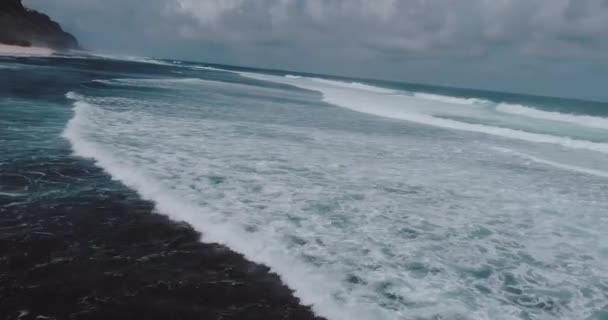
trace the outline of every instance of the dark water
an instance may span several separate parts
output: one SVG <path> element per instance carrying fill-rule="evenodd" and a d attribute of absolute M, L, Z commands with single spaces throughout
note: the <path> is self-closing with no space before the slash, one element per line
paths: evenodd
<path fill-rule="evenodd" d="M 7 66 L 0 71 L 0 319 L 315 319 L 309 308 L 303 306 L 268 268 L 248 262 L 241 256 L 218 244 L 201 244 L 200 235 L 186 224 L 172 222 L 165 217 L 154 213 L 153 203 L 141 200 L 135 193 L 110 177 L 90 161 L 73 156 L 69 143 L 60 136 L 72 113 L 71 102 L 65 98 L 65 93 L 89 84 L 92 79 L 115 78 L 125 74 L 147 76 L 167 76 L 170 72 L 162 67 L 116 61 L 81 59 L 22 59 L 0 58 L 0 64 Z"/>

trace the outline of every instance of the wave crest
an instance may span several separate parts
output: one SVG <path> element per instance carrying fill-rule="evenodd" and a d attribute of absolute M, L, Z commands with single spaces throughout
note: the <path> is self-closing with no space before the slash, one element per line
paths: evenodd
<path fill-rule="evenodd" d="M 414 93 L 413 96 L 417 98 L 428 100 L 437 101 L 447 103 L 455 104 L 470 105 L 474 105 L 491 104 L 492 102 L 488 100 L 473 98 L 465 98 L 455 97 L 440 95 L 425 93 Z"/>
<path fill-rule="evenodd" d="M 260 80 L 288 84 L 305 89 L 321 92 L 325 102 L 341 107 L 368 114 L 418 123 L 448 129 L 480 133 L 536 143 L 542 143 L 553 144 L 568 148 L 594 151 L 608 154 L 608 144 L 584 140 L 563 136 L 557 136 L 486 124 L 464 122 L 435 115 L 426 113 L 428 109 L 434 109 L 427 102 L 438 100 L 457 101 L 461 103 L 472 104 L 482 100 L 472 100 L 439 96 L 424 95 L 422 99 L 418 96 L 411 96 L 396 94 L 396 91 L 372 86 L 321 79 L 312 78 L 290 79 L 270 75 L 249 73 L 242 73 L 243 76 Z M 457 110 L 464 113 L 466 110 Z"/>
<path fill-rule="evenodd" d="M 608 118 L 604 118 L 591 116 L 545 111 L 520 105 L 501 103 L 496 108 L 497 111 L 508 114 L 522 116 L 536 119 L 554 121 L 575 124 L 580 126 L 604 129 L 608 129 Z"/>

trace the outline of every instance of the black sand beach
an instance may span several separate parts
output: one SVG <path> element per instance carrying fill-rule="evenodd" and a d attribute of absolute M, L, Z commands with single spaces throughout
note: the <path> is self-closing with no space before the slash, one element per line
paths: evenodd
<path fill-rule="evenodd" d="M 116 182 L 88 161 L 70 157 L 67 153 L 63 159 L 38 159 L 26 162 L 3 163 L 0 167 L 0 178 L 5 191 L 9 186 L 16 194 L 0 196 L 0 319 L 317 319 L 308 307 L 304 307 L 268 268 L 250 262 L 219 244 L 204 244 L 199 241 L 199 234 L 186 224 L 173 222 L 161 215 L 153 213 L 153 204 L 142 200 L 133 192 Z"/>

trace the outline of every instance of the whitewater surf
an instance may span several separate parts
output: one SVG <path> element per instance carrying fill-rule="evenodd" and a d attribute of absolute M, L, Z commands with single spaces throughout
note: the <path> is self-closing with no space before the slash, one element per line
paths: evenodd
<path fill-rule="evenodd" d="M 22 103 L 48 115 L 38 126 L 59 162 L 87 160 L 155 206 L 155 211 L 176 221 L 184 221 L 202 233 L 202 241 L 220 243 L 277 273 L 304 305 L 311 305 L 316 314 L 331 319 L 596 319 L 605 306 L 608 268 L 606 240 L 608 193 L 606 188 L 608 143 L 607 116 L 598 113 L 606 104 L 440 88 L 425 91 L 403 84 L 238 68 L 234 67 L 140 59 L 121 60 L 85 58 L 52 60 L 41 72 L 69 72 L 75 68 L 95 70 L 101 62 L 105 71 L 56 84 L 60 96 L 22 98 Z M 20 150 L 24 142 L 39 136 L 6 120 L 6 135 L 23 163 L 43 158 L 36 150 Z M 2 186 L 0 196 L 4 210 L 27 205 L 22 188 Z M 85 169 L 77 178 L 86 190 L 112 190 L 110 180 L 88 180 Z M 45 190 L 38 196 L 55 201 L 68 201 Z M 13 61 L 3 61 L 0 72 L 15 72 Z M 12 171 L 36 182 L 44 175 Z M 49 175 L 52 171 L 30 170 Z"/>

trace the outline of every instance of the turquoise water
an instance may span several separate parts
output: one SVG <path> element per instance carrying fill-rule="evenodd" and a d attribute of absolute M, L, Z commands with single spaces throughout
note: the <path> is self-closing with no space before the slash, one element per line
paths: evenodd
<path fill-rule="evenodd" d="M 0 61 L 3 158 L 0 162 L 51 157 L 69 152 L 93 160 L 113 177 L 156 203 L 158 212 L 186 221 L 203 233 L 205 241 L 220 242 L 258 262 L 268 265 L 316 312 L 331 319 L 603 319 L 608 311 L 608 216 L 608 103 L 593 102 L 349 79 L 167 61 L 125 61 L 95 58 L 51 59 L 4 59 Z M 1 189 L 1 193 L 25 192 Z"/>

